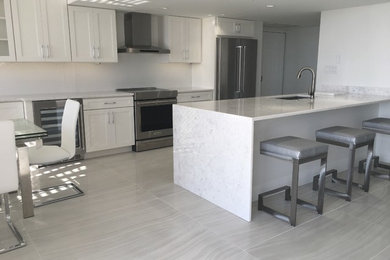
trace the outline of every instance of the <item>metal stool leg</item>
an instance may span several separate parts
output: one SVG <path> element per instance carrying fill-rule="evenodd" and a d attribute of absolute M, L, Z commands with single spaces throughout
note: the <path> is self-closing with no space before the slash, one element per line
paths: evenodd
<path fill-rule="evenodd" d="M 349 157 L 348 166 L 347 179 L 346 186 L 347 184 L 346 190 L 347 196 L 346 201 L 351 201 L 352 195 L 352 191 L 353 173 L 353 169 L 355 157 L 355 147 L 350 147 L 349 150 Z"/>
<path fill-rule="evenodd" d="M 296 226 L 296 215 L 297 209 L 298 189 L 298 180 L 299 168 L 299 164 L 298 160 L 293 160 L 293 170 L 292 179 L 291 194 L 290 219 L 290 223 L 292 226 Z"/>
<path fill-rule="evenodd" d="M 365 192 L 367 192 L 369 191 L 370 179 L 370 175 L 372 162 L 373 154 L 373 148 L 374 142 L 373 142 L 368 145 L 368 147 L 367 158 L 365 170 L 364 183 L 363 188 Z"/>
<path fill-rule="evenodd" d="M 317 211 L 320 215 L 321 214 L 323 213 L 324 197 L 325 186 L 325 182 L 327 163 L 327 157 L 321 159 L 321 166 L 319 176 L 318 195 Z"/>

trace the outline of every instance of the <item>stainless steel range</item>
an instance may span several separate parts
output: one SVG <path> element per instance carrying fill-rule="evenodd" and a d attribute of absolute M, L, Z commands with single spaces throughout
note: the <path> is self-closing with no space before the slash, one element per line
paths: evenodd
<path fill-rule="evenodd" d="M 117 91 L 132 93 L 134 94 L 135 136 L 136 141 L 133 150 L 137 151 L 142 151 L 169 146 L 173 146 L 172 113 L 172 105 L 177 103 L 177 90 L 169 90 L 150 87 L 151 88 L 139 88 L 117 89 Z"/>

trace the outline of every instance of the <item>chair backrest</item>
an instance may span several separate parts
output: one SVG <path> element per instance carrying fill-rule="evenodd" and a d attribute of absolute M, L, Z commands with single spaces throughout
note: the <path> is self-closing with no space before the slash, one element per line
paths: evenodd
<path fill-rule="evenodd" d="M 18 178 L 17 163 L 16 150 L 14 129 L 14 125 L 12 121 L 0 121 L 0 163 L 1 167 L 0 172 L 0 194 L 7 193 L 18 189 Z"/>
<path fill-rule="evenodd" d="M 74 100 L 68 99 L 65 104 L 64 111 L 62 119 L 61 138 L 61 147 L 69 153 L 71 159 L 75 155 L 76 149 L 76 129 L 78 116 L 80 108 L 80 103 Z"/>

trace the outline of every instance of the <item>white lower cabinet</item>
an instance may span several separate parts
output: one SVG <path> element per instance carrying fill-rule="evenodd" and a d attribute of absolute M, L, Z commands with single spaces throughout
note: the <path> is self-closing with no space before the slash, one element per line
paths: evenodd
<path fill-rule="evenodd" d="M 134 131 L 134 111 L 133 107 L 124 107 L 120 108 L 108 108 L 102 109 L 84 110 L 85 137 L 86 139 L 86 152 L 93 152 L 117 148 L 131 146 L 135 144 Z"/>
<path fill-rule="evenodd" d="M 196 91 L 184 92 L 179 92 L 177 98 L 177 102 L 179 103 L 190 102 L 205 101 L 209 101 L 213 100 L 213 90 L 209 90 L 203 91 L 205 90 L 199 91 L 198 91 L 194 90 Z"/>

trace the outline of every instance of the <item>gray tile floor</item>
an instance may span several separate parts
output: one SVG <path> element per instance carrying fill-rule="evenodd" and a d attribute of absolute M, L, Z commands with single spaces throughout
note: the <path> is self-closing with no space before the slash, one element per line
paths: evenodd
<path fill-rule="evenodd" d="M 349 203 L 337 198 L 325 196 L 325 214 L 320 216 L 310 210 L 303 208 L 298 208 L 298 226 L 294 228 L 264 213 L 255 211 L 253 222 L 248 223 L 191 193 L 173 184 L 172 149 L 166 148 L 142 153 L 129 153 L 83 161 L 79 164 L 68 164 L 39 170 L 34 173 L 33 182 L 35 187 L 44 187 L 72 179 L 86 192 L 85 196 L 47 206 L 36 208 L 36 217 L 22 220 L 20 206 L 14 194 L 12 213 L 17 226 L 28 243 L 27 247 L 6 254 L 0 255 L 0 259 L 177 259 L 376 259 L 390 259 L 390 181 L 373 178 L 370 193 L 365 193 L 355 187 L 353 191 L 353 201 Z M 281 195 L 266 199 L 266 203 L 287 212 L 288 206 Z M 0 246 L 14 242 L 3 221 L 0 225 Z M 300 186 L 300 197 L 315 201 L 316 193 L 310 190 L 310 185 Z"/>

